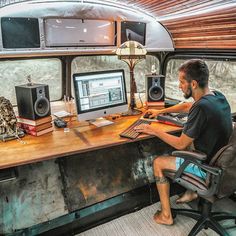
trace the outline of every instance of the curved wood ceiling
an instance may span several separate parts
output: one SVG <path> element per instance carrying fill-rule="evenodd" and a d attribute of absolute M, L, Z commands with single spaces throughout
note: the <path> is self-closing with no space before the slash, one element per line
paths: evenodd
<path fill-rule="evenodd" d="M 141 10 L 154 17 L 164 25 L 169 31 L 173 38 L 174 44 L 176 49 L 236 49 L 236 0 L 111 0 L 102 2 L 111 2 L 124 5 Z M 23 1 L 21 0 L 2 0 L 0 3 L 3 6 L 14 2 Z M 79 2 L 88 2 L 80 0 Z"/>
<path fill-rule="evenodd" d="M 141 9 L 155 17 L 168 29 L 172 36 L 174 43 L 176 49 L 236 49 L 236 0 L 162 0 L 138 0 L 134 1 L 130 0 L 122 0 L 127 4 Z"/>

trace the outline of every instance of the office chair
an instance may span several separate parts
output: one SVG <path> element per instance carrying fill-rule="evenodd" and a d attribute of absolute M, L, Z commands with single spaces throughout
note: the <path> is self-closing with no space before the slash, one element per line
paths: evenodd
<path fill-rule="evenodd" d="M 226 212 L 212 212 L 212 206 L 216 200 L 232 195 L 236 189 L 236 125 L 234 125 L 233 133 L 228 144 L 219 150 L 212 159 L 209 164 L 202 164 L 198 161 L 205 161 L 207 156 L 203 153 L 184 151 L 174 151 L 172 155 L 184 158 L 184 162 L 176 172 L 168 170 L 164 171 L 165 175 L 184 187 L 197 193 L 200 198 L 198 206 L 198 210 L 180 209 L 171 209 L 174 219 L 179 214 L 195 219 L 197 222 L 188 235 L 189 236 L 197 235 L 203 228 L 206 229 L 210 228 L 220 235 L 225 236 L 229 235 L 227 232 L 218 222 L 228 219 L 234 219 L 236 225 L 236 215 L 233 215 Z M 194 163 L 204 170 L 207 174 L 206 180 L 204 180 L 188 173 L 183 172 L 185 168 L 190 163 Z"/>

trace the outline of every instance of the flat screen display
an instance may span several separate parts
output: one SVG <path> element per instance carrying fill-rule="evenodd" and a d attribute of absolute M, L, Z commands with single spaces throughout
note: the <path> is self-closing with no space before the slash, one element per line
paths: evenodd
<path fill-rule="evenodd" d="M 121 43 L 123 43 L 129 40 L 130 40 L 136 41 L 143 45 L 145 45 L 146 26 L 146 23 L 141 22 L 137 22 L 123 21 L 125 22 L 121 22 Z"/>
<path fill-rule="evenodd" d="M 38 19 L 36 18 L 31 18 L 9 17 L 2 17 L 1 20 L 1 28 L 2 34 L 3 48 L 39 48 L 40 46 L 39 25 Z"/>
<path fill-rule="evenodd" d="M 124 74 L 124 70 L 112 70 L 110 71 L 101 71 L 95 72 L 74 74 L 73 77 L 76 104 L 77 108 L 78 118 L 80 120 L 88 119 L 87 120 L 96 118 L 110 114 L 115 113 L 126 111 L 127 107 L 127 99 L 126 94 Z"/>

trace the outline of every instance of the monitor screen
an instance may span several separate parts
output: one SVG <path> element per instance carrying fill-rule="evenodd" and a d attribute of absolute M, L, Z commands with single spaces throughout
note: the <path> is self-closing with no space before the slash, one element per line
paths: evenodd
<path fill-rule="evenodd" d="M 108 71 L 102 71 L 83 73 L 73 74 L 73 81 L 78 119 L 79 121 L 86 120 L 90 120 L 108 115 L 127 111 L 127 100 L 125 84 L 124 70 L 112 70 Z"/>
<path fill-rule="evenodd" d="M 39 25 L 38 19 L 36 18 L 31 18 L 9 17 L 2 17 L 1 20 L 1 28 L 2 34 L 3 48 L 39 48 L 40 46 Z"/>
<path fill-rule="evenodd" d="M 141 22 L 137 22 L 123 21 L 125 22 L 121 22 L 121 43 L 123 43 L 129 40 L 137 41 L 143 45 L 145 45 L 146 26 L 146 23 Z"/>

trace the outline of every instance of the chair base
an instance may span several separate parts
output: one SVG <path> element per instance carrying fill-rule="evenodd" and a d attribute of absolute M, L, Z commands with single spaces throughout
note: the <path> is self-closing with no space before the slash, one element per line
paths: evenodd
<path fill-rule="evenodd" d="M 173 218 L 175 218 L 177 214 L 182 215 L 195 219 L 197 221 L 196 223 L 188 235 L 189 236 L 194 236 L 198 234 L 202 229 L 206 229 L 210 228 L 211 229 L 217 233 L 222 236 L 230 236 L 227 232 L 218 222 L 223 220 L 234 219 L 236 224 L 236 215 L 233 215 L 226 212 L 211 212 L 212 207 L 212 203 L 204 199 L 202 199 L 200 210 L 200 211 L 185 209 L 171 209 Z"/>

